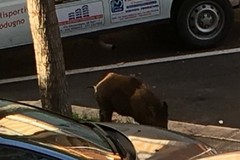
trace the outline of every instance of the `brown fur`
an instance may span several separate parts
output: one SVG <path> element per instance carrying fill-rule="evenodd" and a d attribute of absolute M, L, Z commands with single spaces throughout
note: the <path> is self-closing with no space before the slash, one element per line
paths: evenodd
<path fill-rule="evenodd" d="M 141 124 L 145 124 L 167 128 L 168 118 L 168 108 L 165 102 L 162 103 L 150 90 L 146 85 L 134 77 L 126 76 L 114 73 L 109 73 L 95 86 L 94 86 L 96 98 L 100 109 L 100 121 L 111 121 L 113 111 L 125 116 L 130 116 L 134 118 L 138 122 Z"/>

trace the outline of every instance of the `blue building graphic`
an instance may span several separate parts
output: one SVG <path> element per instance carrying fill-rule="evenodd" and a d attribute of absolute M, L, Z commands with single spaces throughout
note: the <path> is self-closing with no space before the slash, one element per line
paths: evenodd
<path fill-rule="evenodd" d="M 85 17 L 89 17 L 89 9 L 88 5 L 84 5 L 80 8 L 78 8 L 73 12 L 68 13 L 68 17 L 70 21 L 71 20 Z"/>

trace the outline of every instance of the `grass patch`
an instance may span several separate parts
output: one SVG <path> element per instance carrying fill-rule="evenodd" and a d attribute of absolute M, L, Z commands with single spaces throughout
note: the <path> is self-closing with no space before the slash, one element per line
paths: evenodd
<path fill-rule="evenodd" d="M 99 118 L 98 114 L 96 115 L 93 114 L 93 115 L 83 112 L 81 114 L 74 112 L 73 115 L 73 119 L 77 120 L 78 121 L 84 120 L 85 121 L 99 122 Z M 122 116 L 114 112 L 113 114 L 112 121 L 112 122 L 121 123 L 138 123 L 136 122 L 135 122 L 133 118 L 124 116 Z"/>
<path fill-rule="evenodd" d="M 88 121 L 99 122 L 99 117 L 95 116 L 89 115 L 88 114 L 83 112 L 82 114 L 79 114 L 75 112 L 73 114 L 73 119 L 79 121 L 83 120 Z"/>

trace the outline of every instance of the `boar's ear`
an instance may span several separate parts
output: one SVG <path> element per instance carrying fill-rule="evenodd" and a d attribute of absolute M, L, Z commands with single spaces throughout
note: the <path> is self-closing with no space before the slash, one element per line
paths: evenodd
<path fill-rule="evenodd" d="M 167 109 L 168 111 L 168 106 L 166 102 L 164 100 L 163 103 L 163 107 Z"/>
<path fill-rule="evenodd" d="M 163 107 L 165 114 L 166 112 L 168 116 L 168 106 L 166 102 L 164 100 L 163 103 Z"/>
<path fill-rule="evenodd" d="M 165 101 L 162 103 L 163 104 L 157 107 L 161 107 L 157 109 L 159 111 L 160 109 L 161 113 L 157 113 L 156 111 L 156 106 L 149 106 L 149 108 L 150 112 L 153 117 L 160 116 L 157 114 L 161 114 L 166 116 L 167 118 L 168 116 L 168 106 L 166 102 Z"/>

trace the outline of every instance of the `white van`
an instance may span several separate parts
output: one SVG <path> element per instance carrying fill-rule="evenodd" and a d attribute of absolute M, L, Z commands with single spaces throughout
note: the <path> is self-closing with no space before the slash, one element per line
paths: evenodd
<path fill-rule="evenodd" d="M 58 0 L 61 4 L 56 4 L 56 8 L 61 34 L 62 37 L 66 37 L 106 30 L 137 24 L 169 19 L 175 27 L 178 34 L 186 43 L 194 47 L 209 47 L 221 41 L 228 33 L 234 20 L 233 15 L 233 8 L 239 6 L 239 0 L 158 0 L 73 0 L 65 0 L 67 1 Z M 23 45 L 32 43 L 32 38 L 31 36 L 26 4 L 26 0 L 0 0 L 0 34 L 1 38 L 0 45 L 0 49 Z"/>

